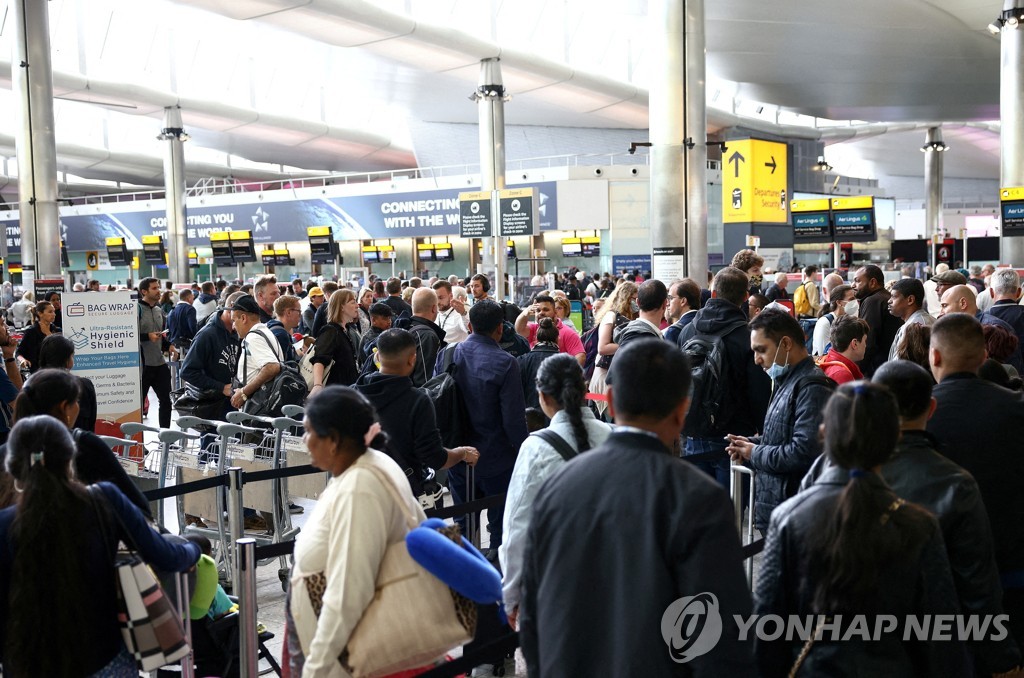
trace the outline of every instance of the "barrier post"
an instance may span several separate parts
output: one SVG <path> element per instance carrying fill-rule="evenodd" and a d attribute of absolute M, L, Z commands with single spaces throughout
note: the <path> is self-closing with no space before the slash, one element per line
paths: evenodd
<path fill-rule="evenodd" d="M 754 527 L 753 523 L 754 511 L 755 475 L 753 470 L 740 464 L 731 465 L 730 491 L 733 500 L 738 532 L 742 544 L 749 544 L 754 542 Z M 748 506 L 748 517 L 746 542 L 743 541 L 743 491 L 742 482 L 738 475 L 747 475 L 750 479 L 750 484 Z M 748 584 L 753 586 L 753 557 L 747 559 L 746 564 Z"/>
<path fill-rule="evenodd" d="M 239 467 L 228 467 L 227 472 L 229 480 L 228 497 L 228 510 L 230 537 L 230 545 L 227 550 L 231 553 L 232 592 L 236 595 L 241 585 L 236 543 L 244 536 L 244 514 L 242 484 L 242 476 L 243 470 Z"/>
<path fill-rule="evenodd" d="M 190 592 L 188 586 L 188 573 L 177 573 L 177 598 L 178 608 L 181 613 L 184 632 L 189 648 L 189 653 L 181 659 L 181 678 L 194 678 L 194 653 L 193 649 L 190 610 Z"/>
<path fill-rule="evenodd" d="M 238 560 L 238 568 L 241 578 L 240 584 L 236 589 L 239 599 L 239 659 L 240 675 L 244 678 L 255 678 L 258 674 L 258 653 L 257 618 L 256 569 L 257 563 L 255 554 L 256 540 L 252 538 L 243 538 L 235 541 Z"/>

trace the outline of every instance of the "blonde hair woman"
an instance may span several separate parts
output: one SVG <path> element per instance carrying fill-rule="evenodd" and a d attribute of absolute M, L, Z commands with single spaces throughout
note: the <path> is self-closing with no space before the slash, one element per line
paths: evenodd
<path fill-rule="evenodd" d="M 619 345 L 614 342 L 614 330 L 637 317 L 637 311 L 635 306 L 638 290 L 637 284 L 627 281 L 621 281 L 603 306 L 603 315 L 599 322 L 598 339 L 598 356 L 589 386 L 590 392 L 603 395 L 606 391 L 605 380 L 613 356 Z M 607 403 L 597 401 L 596 406 L 600 415 L 604 416 L 607 410 Z"/>
<path fill-rule="evenodd" d="M 332 294 L 327 311 L 327 323 L 320 331 L 316 338 L 316 350 L 311 362 L 313 366 L 313 387 L 309 395 L 317 394 L 325 385 L 339 385 L 350 386 L 358 377 L 358 370 L 356 364 L 356 346 L 346 328 L 348 324 L 357 321 L 359 312 L 355 293 L 349 289 L 340 289 Z"/>

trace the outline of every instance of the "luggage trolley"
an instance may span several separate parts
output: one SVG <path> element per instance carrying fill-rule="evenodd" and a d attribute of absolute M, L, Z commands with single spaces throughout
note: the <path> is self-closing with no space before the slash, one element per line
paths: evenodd
<path fill-rule="evenodd" d="M 113 436 L 99 435 L 100 440 L 104 442 L 117 458 L 118 462 L 135 485 L 143 492 L 159 487 L 158 473 L 149 467 L 148 463 L 150 450 L 142 443 L 129 437 L 119 438 Z M 121 429 L 125 436 L 135 435 L 143 430 L 152 431 L 160 430 L 139 424 L 124 424 Z M 137 447 L 142 448 L 143 454 L 143 459 L 134 459 L 129 456 L 128 451 Z M 152 515 L 156 515 L 159 508 L 159 502 L 150 502 Z M 126 432 L 124 426 L 130 426 Z"/>
<path fill-rule="evenodd" d="M 158 487 L 162 489 L 175 482 L 177 475 L 177 466 L 171 462 L 178 451 L 187 450 L 189 443 L 200 439 L 200 435 L 174 429 L 161 429 L 137 423 L 126 423 L 121 426 L 122 432 L 128 436 L 145 432 L 156 432 L 159 445 L 156 450 L 148 450 L 145 459 L 145 468 L 150 472 L 156 474 Z M 160 500 L 157 505 L 155 514 L 159 525 L 166 526 L 165 500 Z M 183 517 L 178 517 L 179 532 L 183 532 Z"/>
<path fill-rule="evenodd" d="M 216 440 L 204 452 L 201 448 L 200 436 L 192 434 L 181 440 L 179 450 L 169 457 L 169 464 L 177 466 L 176 480 L 177 484 L 195 481 L 214 474 L 223 475 L 229 466 L 238 466 L 246 470 L 256 470 L 261 467 L 256 462 L 259 445 L 245 442 L 245 438 L 263 436 L 263 430 L 235 424 L 186 416 L 178 419 L 178 425 L 183 429 L 194 429 L 200 433 L 215 436 Z M 178 514 L 182 532 L 197 532 L 218 543 L 217 566 L 225 576 L 230 579 L 233 563 L 232 553 L 234 542 L 226 513 L 227 501 L 224 491 L 219 487 L 178 497 Z M 268 497 L 261 497 L 259 491 L 251 491 L 244 505 L 262 511 L 273 510 Z M 186 525 L 186 513 L 204 518 L 215 518 L 216 526 Z M 256 537 L 258 545 L 271 544 L 271 536 Z M 261 452 L 260 456 L 269 456 Z"/>
<path fill-rule="evenodd" d="M 732 464 L 731 468 L 730 481 L 730 495 L 733 501 L 737 527 L 742 546 L 754 542 L 754 510 L 755 472 L 748 467 L 740 464 Z M 743 535 L 744 531 L 743 526 L 744 519 L 743 502 L 743 486 L 742 479 L 744 475 L 749 476 L 750 480 L 747 514 L 746 540 L 744 542 Z M 747 573 L 748 584 L 753 587 L 753 556 L 746 560 L 745 566 Z"/>

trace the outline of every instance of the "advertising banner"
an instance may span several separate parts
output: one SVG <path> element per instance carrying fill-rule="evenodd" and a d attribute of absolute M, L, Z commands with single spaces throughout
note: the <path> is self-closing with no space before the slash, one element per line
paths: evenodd
<path fill-rule="evenodd" d="M 250 230 L 254 243 L 306 242 L 308 227 L 330 226 L 335 241 L 414 237 L 457 236 L 460 230 L 459 190 L 439 189 L 426 191 L 314 198 L 296 198 L 291 190 L 223 196 L 232 204 L 211 204 L 216 198 L 207 195 L 203 204 L 187 204 L 187 239 L 190 246 L 208 246 L 212 232 Z M 148 203 L 151 208 L 139 210 L 140 203 L 107 203 L 88 206 L 89 214 L 77 206 L 60 208 L 61 235 L 70 251 L 105 250 L 107 237 L 123 237 L 128 250 L 143 251 L 142 236 L 157 235 L 167 239 L 167 221 L 162 199 Z M 557 230 L 557 207 L 556 182 L 534 183 L 540 231 Z M 0 220 L 6 230 L 9 252 L 20 253 L 20 231 L 17 220 Z"/>
<path fill-rule="evenodd" d="M 130 292 L 75 292 L 63 294 L 64 323 L 63 334 L 73 342 L 75 349 L 73 374 L 91 380 L 95 388 L 97 403 L 96 433 L 121 437 L 120 425 L 127 422 L 141 422 L 140 363 L 138 307 Z"/>

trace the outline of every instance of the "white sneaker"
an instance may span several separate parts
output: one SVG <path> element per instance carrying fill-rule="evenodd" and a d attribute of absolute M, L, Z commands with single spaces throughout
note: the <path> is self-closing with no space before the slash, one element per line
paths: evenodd
<path fill-rule="evenodd" d="M 493 664 L 483 664 L 471 670 L 471 678 L 493 678 Z"/>

